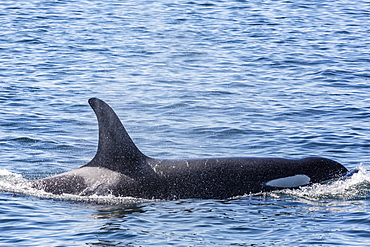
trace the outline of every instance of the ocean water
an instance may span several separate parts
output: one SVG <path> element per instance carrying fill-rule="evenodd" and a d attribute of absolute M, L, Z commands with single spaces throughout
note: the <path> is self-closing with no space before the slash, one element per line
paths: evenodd
<path fill-rule="evenodd" d="M 370 2 L 366 0 L 311 1 L 295 0 L 210 1 L 88 0 L 7 0 L 0 3 L 0 246 L 320 246 L 370 246 L 370 176 L 369 172 L 370 152 Z M 249 195 L 222 200 L 143 201 L 137 198 L 56 196 L 31 189 L 26 182 L 74 169 L 89 161 L 94 156 L 97 146 L 97 119 L 86 101 L 91 97 L 102 98 L 114 108 L 136 144 L 146 155 L 157 158 L 185 158 L 239 156 L 298 158 L 310 156 L 322 156 L 338 161 L 350 169 L 359 168 L 359 172 L 346 180 L 296 189 Z"/>

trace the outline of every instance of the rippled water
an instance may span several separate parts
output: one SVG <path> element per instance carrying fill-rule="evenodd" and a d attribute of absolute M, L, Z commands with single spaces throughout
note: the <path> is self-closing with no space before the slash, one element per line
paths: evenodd
<path fill-rule="evenodd" d="M 370 6 L 368 1 L 290 1 L 286 0 L 264 1 L 136 1 L 10 0 L 0 2 L 0 191 L 0 246 L 141 246 L 154 245 L 203 246 L 207 245 L 266 246 L 309 246 L 364 246 L 368 245 L 370 210 L 369 198 L 370 178 L 367 170 L 369 161 L 370 77 Z M 309 156 L 323 156 L 340 162 L 350 169 L 358 167 L 360 171 L 351 178 L 331 184 L 221 200 L 142 201 L 135 198 L 52 196 L 29 188 L 27 181 L 74 169 L 89 161 L 94 155 L 97 145 L 97 121 L 86 101 L 91 97 L 98 97 L 106 101 L 114 108 L 137 145 L 147 155 L 158 158 L 184 158 L 226 156 L 252 156 L 298 158 Z"/>

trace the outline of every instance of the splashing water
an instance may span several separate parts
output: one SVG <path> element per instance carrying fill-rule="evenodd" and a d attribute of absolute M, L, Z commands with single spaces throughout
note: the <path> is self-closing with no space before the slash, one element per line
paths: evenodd
<path fill-rule="evenodd" d="M 19 174 L 13 173 L 5 169 L 0 169 L 0 191 L 26 195 L 31 196 L 42 198 L 58 200 L 64 200 L 82 202 L 101 204 L 128 204 L 139 203 L 147 201 L 146 199 L 130 197 L 117 197 L 112 195 L 102 196 L 99 195 L 83 196 L 68 194 L 57 195 L 33 188 L 31 185 L 30 181 L 24 178 Z"/>
<path fill-rule="evenodd" d="M 14 193 L 19 193 L 24 194 L 27 190 L 31 188 L 29 181 L 22 177 L 22 175 L 10 172 L 8 170 L 4 169 L 0 169 L 0 191 L 4 191 Z"/>
<path fill-rule="evenodd" d="M 342 200 L 347 200 L 366 199 L 369 197 L 370 189 L 370 175 L 367 171 L 366 167 L 361 164 L 356 168 L 359 171 L 344 179 L 335 180 L 328 183 L 318 184 L 314 184 L 310 186 L 302 187 L 298 189 L 288 189 L 277 192 L 271 193 L 271 196 L 278 196 L 283 194 L 310 201 L 315 202 L 331 199 Z"/>
<path fill-rule="evenodd" d="M 309 202 L 321 202 L 328 199 L 339 200 L 347 200 L 366 199 L 370 193 L 370 175 L 364 166 L 360 164 L 357 168 L 358 172 L 347 178 L 333 181 L 329 183 L 321 184 L 315 184 L 297 189 L 288 189 L 270 192 L 265 194 L 268 196 L 279 198 L 286 195 L 308 201 Z M 22 177 L 22 175 L 10 172 L 5 169 L 0 169 L 0 191 L 26 195 L 50 199 L 75 201 L 102 204 L 125 204 L 138 203 L 152 200 L 130 197 L 117 197 L 112 195 L 104 196 L 93 195 L 89 196 L 83 196 L 67 194 L 57 195 L 33 188 L 31 185 L 30 181 Z"/>

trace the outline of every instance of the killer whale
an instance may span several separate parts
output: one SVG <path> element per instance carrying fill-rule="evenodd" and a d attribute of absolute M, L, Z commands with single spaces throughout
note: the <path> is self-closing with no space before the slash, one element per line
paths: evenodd
<path fill-rule="evenodd" d="M 343 177 L 347 174 L 348 170 L 338 162 L 323 157 L 311 157 L 300 159 L 266 158 L 253 157 L 249 158 L 240 157 L 222 158 L 178 159 L 157 159 L 146 156 L 136 146 L 128 134 L 117 115 L 109 105 L 97 98 L 90 98 L 89 103 L 98 118 L 99 136 L 97 152 L 91 161 L 77 169 L 43 179 L 32 181 L 32 187 L 54 194 L 73 194 L 82 196 L 97 195 L 111 195 L 124 197 L 128 196 L 149 199 L 163 199 L 168 200 L 186 198 L 221 199 L 253 193 L 263 192 L 286 188 L 293 188 Z"/>

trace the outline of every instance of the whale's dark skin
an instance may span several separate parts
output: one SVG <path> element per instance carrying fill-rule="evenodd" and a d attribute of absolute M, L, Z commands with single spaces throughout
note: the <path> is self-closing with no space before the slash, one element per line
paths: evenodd
<path fill-rule="evenodd" d="M 101 195 L 129 196 L 150 199 L 163 199 L 167 200 L 185 198 L 221 199 L 253 193 L 269 191 L 277 189 L 274 185 L 268 185 L 271 180 L 301 175 L 310 179 L 306 184 L 318 183 L 341 177 L 349 171 L 344 166 L 330 159 L 315 157 L 300 159 L 264 158 L 245 158 L 241 157 L 165 160 L 151 158 L 145 155 L 138 149 L 129 136 L 118 117 L 109 105 L 96 98 L 92 98 L 88 101 L 98 118 L 99 128 L 99 141 L 97 153 L 91 161 L 82 167 L 68 172 L 32 182 L 33 187 L 55 194 L 74 194 L 84 196 L 96 194 Z"/>

